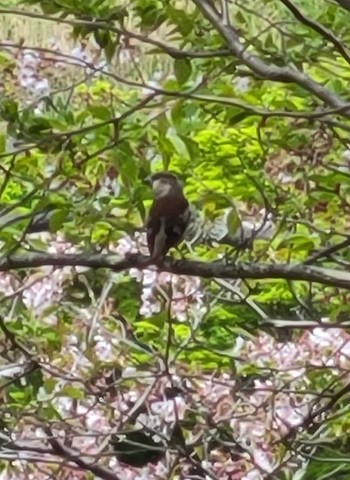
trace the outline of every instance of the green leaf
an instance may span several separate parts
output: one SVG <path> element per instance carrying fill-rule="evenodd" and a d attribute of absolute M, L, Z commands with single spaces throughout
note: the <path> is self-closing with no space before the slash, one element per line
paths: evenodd
<path fill-rule="evenodd" d="M 89 110 L 94 117 L 99 119 L 102 120 L 107 120 L 111 119 L 111 112 L 109 108 L 103 105 L 91 105 L 89 108 Z"/>
<path fill-rule="evenodd" d="M 117 42 L 110 37 L 108 38 L 108 42 L 104 48 L 104 51 L 107 59 L 110 63 L 112 61 L 115 55 L 118 42 Z"/>
<path fill-rule="evenodd" d="M 176 59 L 174 62 L 174 70 L 175 76 L 179 84 L 182 85 L 190 78 L 192 72 L 192 68 L 191 63 L 188 59 Z"/>
<path fill-rule="evenodd" d="M 181 137 L 174 133 L 172 134 L 168 134 L 168 140 L 171 142 L 179 156 L 188 159 L 189 157 L 189 152 L 184 142 Z"/>
<path fill-rule="evenodd" d="M 72 399 L 81 400 L 83 400 L 85 397 L 83 390 L 82 390 L 77 387 L 67 385 L 63 387 L 63 388 L 61 391 L 61 395 L 65 396 L 65 395 Z"/>
<path fill-rule="evenodd" d="M 193 161 L 197 160 L 199 156 L 199 152 L 198 143 L 192 139 L 184 135 L 179 135 L 179 137 L 185 145 L 189 156 Z"/>
<path fill-rule="evenodd" d="M 241 223 L 236 207 L 232 207 L 229 211 L 228 215 L 226 217 L 226 224 L 228 232 L 229 235 L 234 236 L 234 235 L 237 231 Z"/>
<path fill-rule="evenodd" d="M 9 392 L 10 397 L 17 401 L 18 402 L 23 402 L 28 397 L 26 392 L 24 391 L 11 391 L 13 392 Z"/>
<path fill-rule="evenodd" d="M 4 99 L 0 104 L 0 114 L 3 120 L 7 121 L 8 122 L 15 122 L 18 118 L 18 105 L 16 101 L 11 99 Z"/>
<path fill-rule="evenodd" d="M 56 232 L 61 229 L 65 221 L 68 217 L 69 215 L 69 211 L 65 209 L 61 209 L 53 212 L 53 213 L 49 220 L 50 230 L 54 232 Z"/>

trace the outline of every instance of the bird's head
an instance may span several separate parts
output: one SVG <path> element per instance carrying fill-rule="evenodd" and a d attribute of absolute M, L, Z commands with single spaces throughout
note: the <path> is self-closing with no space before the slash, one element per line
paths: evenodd
<path fill-rule="evenodd" d="M 146 179 L 152 187 L 155 198 L 159 198 L 171 194 L 182 193 L 182 183 L 176 175 L 172 172 L 162 171 L 149 175 Z"/>

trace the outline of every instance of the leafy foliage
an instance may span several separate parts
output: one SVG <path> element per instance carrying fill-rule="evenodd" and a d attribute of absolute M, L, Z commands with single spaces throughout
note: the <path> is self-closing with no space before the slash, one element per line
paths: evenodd
<path fill-rule="evenodd" d="M 74 43 L 70 49 L 30 45 L 30 39 L 17 37 L 15 43 L 3 38 L 4 48 L 0 56 L 0 248 L 1 254 L 0 299 L 2 418 L 1 451 L 7 478 L 75 477 L 74 463 L 83 478 L 196 478 L 258 479 L 279 478 L 321 479 L 348 475 L 345 434 L 348 422 L 348 288 L 340 288 L 337 279 L 347 286 L 349 260 L 349 110 L 348 97 L 349 35 L 347 2 L 271 0 L 258 5 L 252 0 L 241 2 L 138 0 L 119 5 L 109 0 L 24 0 L 18 12 L 8 0 L 0 12 L 6 18 L 15 15 L 69 27 Z M 181 262 L 158 268 L 87 268 L 75 258 L 111 259 L 116 262 L 135 253 L 147 254 L 143 228 L 152 195 L 143 181 L 151 171 L 174 170 L 184 180 L 185 192 L 196 213 L 180 252 L 171 252 Z M 196 261 L 205 262 L 213 271 L 243 265 L 249 273 L 241 278 L 202 274 Z M 147 439 L 141 455 L 129 462 L 128 440 Z M 33 259 L 28 269 L 13 267 L 17 258 Z M 111 448 L 110 438 L 117 438 L 124 457 Z M 190 275 L 174 275 L 176 265 L 185 265 Z M 304 271 L 296 281 L 290 274 L 297 265 Z M 266 268 L 266 278 L 255 274 L 257 265 Z M 308 281 L 315 271 L 322 277 L 319 283 Z M 15 461 L 18 450 L 23 454 L 19 467 Z M 84 459 L 87 452 L 94 456 L 94 463 Z M 40 452 L 33 440 L 41 437 Z M 133 430 L 124 438 L 126 425 Z M 275 266 L 285 266 L 276 274 Z"/>

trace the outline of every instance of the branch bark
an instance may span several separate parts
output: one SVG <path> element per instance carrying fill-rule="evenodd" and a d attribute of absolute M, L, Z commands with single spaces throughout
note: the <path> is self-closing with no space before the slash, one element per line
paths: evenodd
<path fill-rule="evenodd" d="M 158 268 L 163 271 L 179 275 L 197 276 L 204 278 L 249 279 L 282 279 L 296 281 L 316 282 L 320 284 L 343 288 L 350 290 L 350 273 L 344 271 L 300 264 L 282 264 L 278 265 L 272 264 L 227 264 L 221 261 L 207 262 L 184 260 L 175 260 L 168 257 Z M 46 254 L 29 253 L 25 254 L 15 254 L 9 257 L 0 257 L 0 271 L 5 271 L 34 268 L 42 266 L 54 266 L 58 267 L 71 266 L 83 266 L 95 269 L 104 268 L 119 272 L 134 268 L 141 270 L 151 268 L 148 263 L 150 257 L 141 255 L 132 255 L 122 258 L 116 255 L 98 254 Z"/>
<path fill-rule="evenodd" d="M 237 33 L 233 27 L 224 24 L 220 17 L 206 0 L 192 0 L 205 17 L 221 35 L 225 41 L 230 51 L 254 72 L 262 78 L 277 82 L 288 83 L 294 83 L 300 86 L 322 100 L 328 105 L 334 107 L 341 107 L 345 105 L 345 101 L 334 93 L 317 82 L 307 75 L 292 67 L 282 67 L 267 63 L 257 56 L 250 53 L 241 42 Z M 343 113 L 345 117 L 350 117 L 350 109 Z"/>

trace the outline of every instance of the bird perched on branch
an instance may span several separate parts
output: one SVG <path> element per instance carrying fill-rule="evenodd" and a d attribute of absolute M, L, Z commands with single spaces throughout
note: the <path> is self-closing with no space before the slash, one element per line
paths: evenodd
<path fill-rule="evenodd" d="M 166 255 L 169 249 L 178 245 L 183 238 L 190 219 L 191 214 L 188 202 L 183 193 L 182 184 L 176 175 L 170 172 L 163 171 L 151 175 L 146 179 L 152 185 L 154 200 L 150 210 L 147 225 L 147 240 L 152 262 L 156 263 L 162 260 Z"/>

